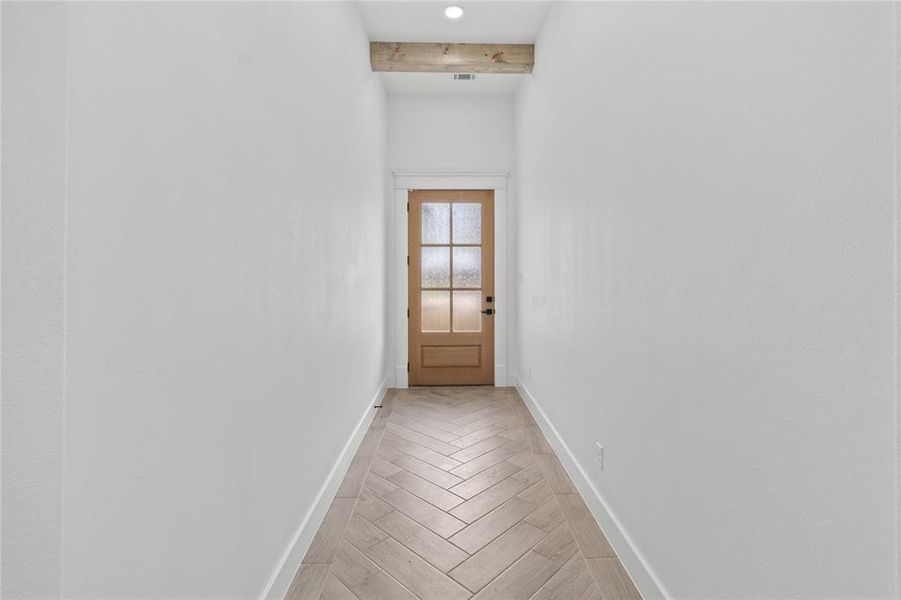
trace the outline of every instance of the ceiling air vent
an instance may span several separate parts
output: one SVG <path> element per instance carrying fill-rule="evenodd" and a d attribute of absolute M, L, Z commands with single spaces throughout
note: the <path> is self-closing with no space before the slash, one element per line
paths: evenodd
<path fill-rule="evenodd" d="M 475 73 L 454 73 L 454 80 L 458 80 L 469 81 L 475 79 Z"/>

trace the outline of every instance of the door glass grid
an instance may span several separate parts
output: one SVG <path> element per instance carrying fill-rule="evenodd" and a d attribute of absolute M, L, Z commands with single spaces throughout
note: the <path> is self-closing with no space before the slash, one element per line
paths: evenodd
<path fill-rule="evenodd" d="M 481 269 L 482 238 L 481 233 L 482 207 L 481 203 L 428 202 L 421 205 L 421 324 L 422 333 L 457 332 L 481 332 Z"/>

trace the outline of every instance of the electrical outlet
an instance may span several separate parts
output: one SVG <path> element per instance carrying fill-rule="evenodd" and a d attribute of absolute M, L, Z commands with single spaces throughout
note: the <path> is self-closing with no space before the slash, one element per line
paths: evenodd
<path fill-rule="evenodd" d="M 604 449 L 600 442 L 596 442 L 595 446 L 596 448 L 596 456 L 599 467 L 602 470 L 604 470 Z"/>

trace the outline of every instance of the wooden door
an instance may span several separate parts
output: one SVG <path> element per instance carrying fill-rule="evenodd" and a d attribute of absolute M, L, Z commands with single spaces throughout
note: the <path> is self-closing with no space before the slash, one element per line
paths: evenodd
<path fill-rule="evenodd" d="M 494 381 L 494 190 L 418 190 L 409 192 L 409 385 L 493 385 Z"/>

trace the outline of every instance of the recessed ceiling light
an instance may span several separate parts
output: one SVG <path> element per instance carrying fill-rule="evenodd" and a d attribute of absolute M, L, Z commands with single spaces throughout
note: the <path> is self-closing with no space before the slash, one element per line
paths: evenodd
<path fill-rule="evenodd" d="M 463 10 L 461 7 L 454 5 L 445 8 L 444 13 L 447 18 L 452 19 L 459 19 L 463 14 Z"/>

